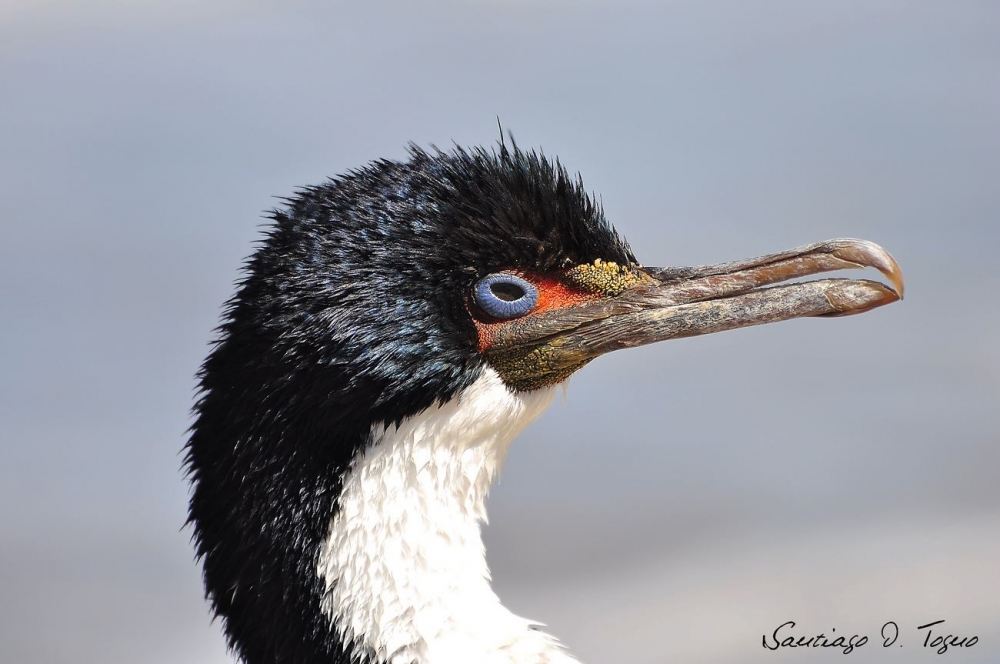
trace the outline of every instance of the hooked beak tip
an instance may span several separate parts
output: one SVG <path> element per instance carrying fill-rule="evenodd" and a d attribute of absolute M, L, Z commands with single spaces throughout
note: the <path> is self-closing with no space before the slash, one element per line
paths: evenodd
<path fill-rule="evenodd" d="M 898 299 L 903 300 L 905 288 L 902 270 L 898 263 L 890 253 L 876 243 L 864 240 L 836 240 L 830 242 L 832 254 L 838 258 L 862 268 L 867 267 L 873 267 L 879 270 L 890 282 L 894 290 L 898 295 Z"/>

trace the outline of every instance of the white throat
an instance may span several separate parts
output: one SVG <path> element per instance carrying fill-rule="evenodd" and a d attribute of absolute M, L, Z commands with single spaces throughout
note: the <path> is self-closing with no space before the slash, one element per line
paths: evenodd
<path fill-rule="evenodd" d="M 521 430 L 551 404 L 555 387 L 517 395 L 508 390 L 497 373 L 488 368 L 483 376 L 454 399 L 405 420 L 398 428 L 380 426 L 372 431 L 372 445 L 347 471 L 337 513 L 319 553 L 318 572 L 327 589 L 321 609 L 337 624 L 345 643 L 353 643 L 384 664 L 575 664 L 554 639 L 504 608 L 492 590 L 480 528 L 486 520 L 485 501 L 492 481 L 501 466 L 509 445 Z"/>

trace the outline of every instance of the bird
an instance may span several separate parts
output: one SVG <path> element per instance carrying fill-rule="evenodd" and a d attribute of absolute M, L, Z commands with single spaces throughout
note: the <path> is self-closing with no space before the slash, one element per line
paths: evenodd
<path fill-rule="evenodd" d="M 877 243 L 853 239 L 831 240 L 753 259 L 698 267 L 645 267 L 607 219 L 601 204 L 560 161 L 510 139 L 492 147 L 424 149 L 411 144 L 405 159 L 377 161 L 281 198 L 225 306 L 212 348 L 198 373 L 198 391 L 183 461 L 190 488 L 188 522 L 210 609 L 220 621 L 232 654 L 247 664 L 570 664 L 578 661 L 556 638 L 505 608 L 491 586 L 481 532 L 490 487 L 514 438 L 544 411 L 571 375 L 599 356 L 624 348 L 807 316 L 833 317 L 861 313 L 903 298 L 902 269 Z M 804 279 L 822 272 L 874 267 L 890 282 L 843 278 Z"/>

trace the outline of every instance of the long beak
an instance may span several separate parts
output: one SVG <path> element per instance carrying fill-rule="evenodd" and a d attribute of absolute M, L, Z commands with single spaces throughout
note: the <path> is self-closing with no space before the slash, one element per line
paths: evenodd
<path fill-rule="evenodd" d="M 860 313 L 900 300 L 904 289 L 902 270 L 889 253 L 875 243 L 853 239 L 836 239 L 749 260 L 698 267 L 670 268 L 643 268 L 639 282 L 617 296 L 544 313 L 509 328 L 498 336 L 488 354 L 502 364 L 515 363 L 535 376 L 534 385 L 544 375 L 567 375 L 584 363 L 607 352 L 663 341 L 808 316 L 844 316 Z M 872 280 L 826 279 L 777 286 L 773 284 L 820 273 L 874 266 L 891 282 L 892 287 Z"/>

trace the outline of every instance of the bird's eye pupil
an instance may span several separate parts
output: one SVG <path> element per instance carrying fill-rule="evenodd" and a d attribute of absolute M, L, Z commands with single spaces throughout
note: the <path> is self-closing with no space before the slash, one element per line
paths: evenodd
<path fill-rule="evenodd" d="M 500 299 L 509 302 L 517 301 L 525 296 L 525 291 L 520 285 L 507 282 L 495 283 L 490 285 L 490 289 L 493 294 Z"/>
<path fill-rule="evenodd" d="M 523 316 L 531 312 L 537 303 L 538 299 L 538 290 L 535 285 L 515 274 L 501 272 L 488 275 L 477 282 L 473 290 L 473 298 L 481 311 L 494 318 L 502 320 L 509 320 Z"/>

